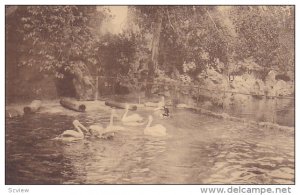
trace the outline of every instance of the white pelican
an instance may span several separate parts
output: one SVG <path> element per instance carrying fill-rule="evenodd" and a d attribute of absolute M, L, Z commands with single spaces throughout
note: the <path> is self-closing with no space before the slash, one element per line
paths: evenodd
<path fill-rule="evenodd" d="M 97 137 L 101 137 L 104 132 L 104 129 L 102 125 L 100 124 L 96 124 L 98 125 L 90 125 L 88 128 L 89 132 L 93 135 Z"/>
<path fill-rule="evenodd" d="M 161 98 L 161 101 L 157 103 L 157 108 L 154 109 L 154 111 L 161 110 L 163 110 L 165 105 L 165 99 L 163 95 Z"/>
<path fill-rule="evenodd" d="M 166 129 L 163 125 L 159 124 L 155 125 L 150 127 L 151 124 L 153 120 L 153 118 L 150 114 L 148 123 L 144 130 L 144 134 L 146 135 L 157 136 L 165 136 L 167 135 L 166 130 Z"/>
<path fill-rule="evenodd" d="M 129 116 L 127 116 L 127 114 L 129 110 L 129 106 L 130 105 L 126 104 L 125 109 L 126 109 L 124 114 L 122 118 L 121 119 L 121 120 L 123 123 L 128 125 L 133 124 L 138 124 L 135 126 L 141 125 L 144 123 L 140 123 L 143 121 L 143 117 L 138 114 L 133 114 Z"/>
<path fill-rule="evenodd" d="M 75 120 L 74 119 L 73 124 L 76 130 L 67 130 L 65 131 L 60 135 L 56 138 L 54 139 L 59 139 L 65 141 L 73 141 L 77 140 L 84 139 L 84 134 L 82 130 L 82 129 L 87 132 L 89 131 L 77 120 Z"/>
<path fill-rule="evenodd" d="M 116 131 L 123 130 L 124 130 L 124 127 L 118 126 L 114 126 L 113 123 L 113 118 L 115 114 L 115 110 L 113 108 L 111 114 L 110 118 L 110 122 L 109 124 L 105 129 L 101 124 L 97 125 L 93 125 L 89 126 L 89 132 L 93 135 L 99 138 L 109 139 L 113 137 Z"/>
<path fill-rule="evenodd" d="M 106 132 L 110 131 L 114 131 L 125 130 L 125 128 L 121 126 L 117 126 L 113 124 L 113 118 L 115 115 L 115 111 L 116 110 L 112 109 L 110 118 L 110 122 L 109 124 L 105 129 Z"/>

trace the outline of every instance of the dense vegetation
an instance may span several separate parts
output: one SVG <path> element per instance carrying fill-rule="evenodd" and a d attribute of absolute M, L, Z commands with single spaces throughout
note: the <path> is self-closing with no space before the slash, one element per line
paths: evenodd
<path fill-rule="evenodd" d="M 66 80 L 76 79 L 71 85 L 75 83 L 75 93 L 84 99 L 91 98 L 94 88 L 94 81 L 90 75 L 115 76 L 131 81 L 122 83 L 136 89 L 138 81 L 160 81 L 178 83 L 191 83 L 213 89 L 261 93 L 275 95 L 289 95 L 293 94 L 294 50 L 294 6 L 288 6 L 129 6 L 126 22 L 122 32 L 117 34 L 105 33 L 99 30 L 104 21 L 110 20 L 114 17 L 108 8 L 92 6 L 23 6 L 11 11 L 7 7 L 6 26 L 6 37 L 7 45 L 14 45 L 10 53 L 15 53 L 16 59 L 12 62 L 8 61 L 7 66 L 12 66 L 8 63 L 17 64 L 22 67 L 32 68 L 42 73 L 57 78 L 54 80 L 63 80 L 66 86 Z M 146 85 L 145 89 L 147 96 L 153 92 L 153 85 Z M 231 78 L 235 78 L 235 82 L 230 82 Z M 284 87 L 289 90 L 282 91 Z M 276 92 L 271 91 L 276 87 Z"/>

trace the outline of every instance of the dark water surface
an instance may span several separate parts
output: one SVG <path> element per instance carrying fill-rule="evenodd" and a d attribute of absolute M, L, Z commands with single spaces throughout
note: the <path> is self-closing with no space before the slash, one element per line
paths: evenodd
<path fill-rule="evenodd" d="M 272 130 L 263 130 L 250 127 L 240 123 L 217 119 L 184 110 L 172 111 L 172 118 L 163 120 L 155 117 L 153 124 L 161 124 L 165 126 L 169 135 L 164 138 L 156 138 L 143 135 L 143 127 L 129 127 L 124 131 L 118 132 L 113 140 L 104 140 L 88 137 L 76 142 L 63 142 L 52 139 L 67 129 L 73 129 L 72 120 L 79 119 L 84 125 L 90 125 L 97 122 L 107 125 L 109 121 L 109 112 L 92 112 L 68 116 L 53 114 L 37 114 L 20 118 L 6 119 L 6 184 L 294 184 L 294 135 Z M 147 117 L 150 111 L 138 111 L 142 115 Z M 122 125 L 120 121 L 116 119 L 117 125 Z"/>
<path fill-rule="evenodd" d="M 247 103 L 242 106 L 233 106 L 224 111 L 231 115 L 245 118 L 261 122 L 269 122 L 276 123 L 280 125 L 294 127 L 295 125 L 295 103 L 294 99 L 259 99 L 251 97 L 248 97 Z"/>

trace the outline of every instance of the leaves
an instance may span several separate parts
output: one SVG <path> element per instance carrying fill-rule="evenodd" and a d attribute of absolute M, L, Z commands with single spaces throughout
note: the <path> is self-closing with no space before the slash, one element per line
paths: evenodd
<path fill-rule="evenodd" d="M 141 7 L 135 7 L 131 9 L 136 17 L 134 21 L 139 27 L 139 33 L 145 34 L 151 30 L 151 25 L 155 20 L 158 13 L 162 13 L 163 21 L 160 44 L 159 68 L 166 71 L 178 69 L 181 73 L 185 72 L 194 78 L 201 72 L 207 68 L 211 67 L 224 74 L 228 72 L 235 72 L 251 70 L 264 72 L 263 66 L 268 69 L 278 67 L 283 70 L 293 69 L 294 65 L 294 6 L 212 6 L 208 7 L 204 6 L 171 6 L 145 7 Z M 189 72 L 188 63 L 194 62 L 195 65 Z M 252 62 L 245 62 L 250 58 Z"/>
<path fill-rule="evenodd" d="M 52 73 L 56 78 L 61 78 L 61 70 L 70 71 L 70 65 L 73 60 L 82 60 L 94 65 L 97 63 L 97 59 L 93 57 L 96 53 L 92 51 L 98 37 L 90 31 L 92 28 L 89 21 L 90 21 L 98 16 L 98 21 L 102 22 L 106 16 L 102 13 L 96 11 L 96 7 L 90 6 L 24 6 L 19 10 L 19 23 L 17 23 L 17 30 L 23 38 L 23 43 L 21 43 L 22 53 L 21 60 L 24 61 L 20 64 L 31 66 L 40 66 L 39 70 L 43 72 Z M 65 67 L 62 70 L 61 67 Z"/>
<path fill-rule="evenodd" d="M 104 20 L 108 20 L 112 17 L 108 8 L 103 7 L 99 9 L 94 6 L 71 6 L 23 6 L 17 9 L 18 17 L 16 21 L 16 26 L 9 27 L 10 31 L 15 30 L 20 34 L 21 40 L 19 49 L 21 63 L 17 63 L 23 66 L 37 66 L 40 71 L 50 73 L 58 77 L 62 71 L 74 72 L 79 63 L 74 62 L 82 61 L 92 70 L 101 70 L 106 75 L 144 74 L 147 67 L 147 61 L 151 56 L 152 41 L 154 24 L 158 21 L 158 17 L 162 19 L 162 28 L 159 43 L 158 69 L 168 76 L 177 75 L 185 75 L 195 80 L 199 74 L 209 68 L 213 68 L 218 72 L 225 75 L 229 72 L 235 72 L 251 70 L 265 71 L 261 68 L 278 68 L 285 71 L 294 70 L 294 6 L 288 6 L 194 6 L 129 6 L 125 32 L 118 35 L 103 34 L 99 33 L 99 28 Z"/>

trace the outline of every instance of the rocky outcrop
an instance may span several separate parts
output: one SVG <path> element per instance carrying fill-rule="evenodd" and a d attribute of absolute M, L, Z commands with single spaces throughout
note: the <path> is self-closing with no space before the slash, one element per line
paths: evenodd
<path fill-rule="evenodd" d="M 76 94 L 76 98 L 78 98 L 80 100 L 94 100 L 95 98 L 95 82 L 89 71 L 87 67 L 83 62 L 79 61 L 76 65 L 74 69 L 74 74 L 73 83 L 75 88 Z"/>

